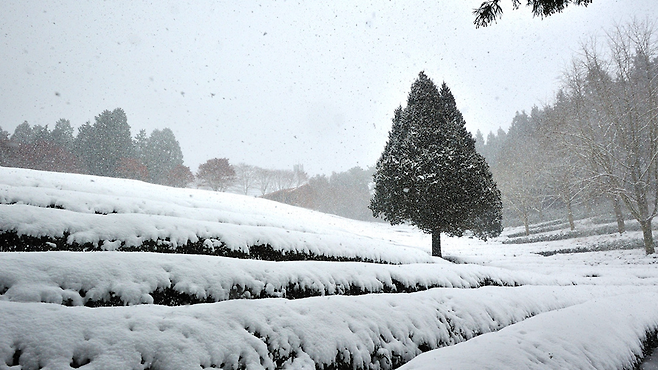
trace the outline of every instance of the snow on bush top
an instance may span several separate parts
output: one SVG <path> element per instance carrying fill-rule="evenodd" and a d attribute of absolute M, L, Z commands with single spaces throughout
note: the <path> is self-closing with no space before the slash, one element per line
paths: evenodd
<path fill-rule="evenodd" d="M 573 280 L 553 278 L 528 272 L 473 265 L 458 265 L 449 263 L 392 265 L 343 262 L 305 261 L 279 262 L 237 259 L 212 256 L 146 253 L 101 252 L 95 253 L 71 252 L 18 253 L 0 253 L 0 299 L 23 302 L 44 302 L 74 305 L 108 302 L 112 294 L 120 300 L 114 304 L 129 304 L 152 303 L 173 305 L 178 303 L 165 301 L 167 297 L 154 301 L 155 293 L 173 289 L 172 295 L 182 294 L 200 302 L 212 302 L 238 298 L 284 297 L 288 298 L 324 295 L 379 293 L 384 292 L 408 292 L 436 287 L 475 288 L 486 284 L 510 286 L 533 284 L 571 285 Z"/>
<path fill-rule="evenodd" d="M 67 307 L 37 303 L 0 302 L 0 368 L 3 359 L 8 366 L 20 365 L 22 369 L 66 369 L 87 364 L 89 369 L 195 369 L 215 367 L 227 369 L 289 369 L 314 368 L 389 369 L 410 360 L 422 351 L 461 342 L 481 334 L 497 330 L 534 315 L 584 302 L 593 298 L 617 294 L 628 289 L 591 286 L 549 287 L 532 286 L 515 288 L 437 289 L 412 294 L 382 294 L 353 297 L 338 296 L 310 298 L 290 301 L 281 299 L 240 300 L 180 307 L 147 305 L 105 308 Z M 655 318 L 655 299 L 649 299 L 641 306 Z M 608 332 L 594 328 L 593 335 L 607 336 Z M 573 320 L 573 330 L 579 331 L 578 320 Z M 478 356 L 480 352 L 476 351 L 469 356 Z M 617 352 L 629 349 L 623 346 Z"/>
<path fill-rule="evenodd" d="M 201 238 L 216 239 L 232 250 L 247 252 L 250 245 L 269 245 L 277 251 L 314 254 L 337 258 L 353 258 L 391 263 L 414 263 L 435 261 L 428 254 L 428 246 L 413 245 L 400 233 L 383 232 L 383 225 L 351 220 L 253 197 L 194 189 L 172 188 L 131 180 L 0 167 L 0 223 L 3 231 L 13 231 L 21 235 L 59 237 L 67 235 L 67 243 L 92 243 L 112 250 L 122 243 L 128 246 L 137 246 L 148 240 L 169 240 L 174 246 L 197 241 Z"/>
<path fill-rule="evenodd" d="M 650 292 L 602 298 L 536 316 L 493 333 L 489 333 L 453 346 L 438 349 L 420 355 L 402 367 L 401 370 L 496 369 L 633 369 L 643 356 L 643 342 L 658 330 L 658 312 L 654 308 L 658 303 L 658 296 L 654 288 Z"/>

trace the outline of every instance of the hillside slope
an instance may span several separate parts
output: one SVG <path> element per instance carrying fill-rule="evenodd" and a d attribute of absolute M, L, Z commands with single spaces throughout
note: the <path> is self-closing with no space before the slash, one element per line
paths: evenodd
<path fill-rule="evenodd" d="M 4 168 L 0 169 L 0 260 L 0 369 L 283 369 L 392 369 L 405 364 L 411 368 L 512 368 L 559 369 L 632 369 L 642 359 L 658 329 L 655 307 L 658 302 L 658 260 L 637 250 L 548 254 L 544 251 L 566 250 L 578 240 L 507 245 L 495 240 L 487 243 L 467 238 L 445 238 L 444 253 L 457 264 L 429 256 L 429 237 L 409 227 L 354 221 L 254 198 L 192 189 L 176 189 L 127 180 Z"/>

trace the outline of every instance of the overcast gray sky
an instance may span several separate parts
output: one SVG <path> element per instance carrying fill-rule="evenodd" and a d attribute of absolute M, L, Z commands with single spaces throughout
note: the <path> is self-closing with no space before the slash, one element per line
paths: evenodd
<path fill-rule="evenodd" d="M 508 0 L 503 18 L 488 28 L 474 29 L 472 11 L 482 0 L 370 1 L 145 1 L 3 1 L 0 29 L 0 126 L 11 133 L 22 121 L 52 127 L 59 118 L 69 119 L 76 128 L 106 109 L 124 108 L 134 134 L 141 129 L 172 128 L 181 145 L 186 163 L 194 172 L 199 164 L 212 157 L 228 157 L 231 163 L 243 162 L 269 168 L 290 168 L 299 162 L 311 175 L 374 165 L 385 145 L 394 109 L 405 102 L 410 86 L 422 69 L 437 85 L 445 80 L 452 91 L 472 133 L 479 129 L 484 133 L 508 127 L 515 113 L 551 101 L 561 74 L 586 35 L 602 35 L 616 23 L 658 18 L 658 0 L 596 0 L 588 7 L 569 7 L 564 13 L 542 20 L 532 17 L 528 8 L 512 11 Z"/>

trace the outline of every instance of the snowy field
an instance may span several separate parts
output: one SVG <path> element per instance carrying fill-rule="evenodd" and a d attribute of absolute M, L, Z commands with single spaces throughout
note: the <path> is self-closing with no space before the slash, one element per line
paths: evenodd
<path fill-rule="evenodd" d="M 409 227 L 354 221 L 251 197 L 189 189 L 176 189 L 127 180 L 4 168 L 0 167 L 0 236 L 3 250 L 25 249 L 54 250 L 43 252 L 0 252 L 0 369 L 337 369 L 555 369 L 634 369 L 646 354 L 645 344 L 658 332 L 658 260 L 638 249 L 577 253 L 537 254 L 591 246 L 604 241 L 621 245 L 640 236 L 633 232 L 527 244 L 502 244 L 505 236 L 486 243 L 475 239 L 442 237 L 444 253 L 453 263 L 429 256 L 431 238 Z M 196 242 L 212 252 L 214 248 L 238 252 L 238 257 L 175 253 Z M 253 246 L 268 245 L 275 258 L 309 256 L 316 260 L 271 261 L 266 254 L 254 254 Z M 149 245 L 149 252 L 125 252 Z"/>
<path fill-rule="evenodd" d="M 249 254 L 251 246 L 266 245 L 283 254 L 301 254 L 332 258 L 353 259 L 358 258 L 377 262 L 396 263 L 433 262 L 423 248 L 414 245 L 414 237 L 407 235 L 407 228 L 393 233 L 384 225 L 355 221 L 252 197 L 201 190 L 173 188 L 131 180 L 58 173 L 45 173 L 37 171 L 0 167 L 0 224 L 4 230 L 10 230 L 22 235 L 33 237 L 47 236 L 57 238 L 50 243 L 54 246 L 62 238 L 67 245 L 112 250 L 138 246 L 146 242 L 155 242 L 163 249 L 173 249 L 203 240 L 202 244 L 210 249 L 221 248 L 232 252 Z"/>

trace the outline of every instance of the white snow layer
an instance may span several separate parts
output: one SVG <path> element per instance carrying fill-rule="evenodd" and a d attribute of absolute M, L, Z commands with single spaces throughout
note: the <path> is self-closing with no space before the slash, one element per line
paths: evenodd
<path fill-rule="evenodd" d="M 658 329 L 658 296 L 655 291 L 598 299 L 552 312 L 542 314 L 505 328 L 495 333 L 489 333 L 454 346 L 437 349 L 420 355 L 402 367 L 401 370 L 484 369 L 633 369 L 643 354 L 643 342 L 648 334 L 654 334 Z"/>
<path fill-rule="evenodd" d="M 0 229 L 35 236 L 69 236 L 69 242 L 92 242 L 111 250 L 121 243 L 136 245 L 147 239 L 170 239 L 178 245 L 201 238 L 218 238 L 238 251 L 257 243 L 267 243 L 277 250 L 308 252 L 338 257 L 358 257 L 403 265 L 325 262 L 267 262 L 205 256 L 110 252 L 0 253 L 0 369 L 194 369 L 214 367 L 257 369 L 315 369 L 342 360 L 352 368 L 382 369 L 407 362 L 428 349 L 446 346 L 417 357 L 405 366 L 416 369 L 617 369 L 630 368 L 642 355 L 644 336 L 655 333 L 658 321 L 658 258 L 633 250 L 539 256 L 535 252 L 567 249 L 604 239 L 624 243 L 633 233 L 519 245 L 503 245 L 498 241 L 486 243 L 466 238 L 443 238 L 444 254 L 470 265 L 454 265 L 429 256 L 429 237 L 410 228 L 354 221 L 249 197 L 189 189 L 175 189 L 127 180 L 4 168 L 0 167 Z M 150 305 L 152 292 L 161 288 L 220 301 L 229 297 L 232 286 L 276 296 L 292 286 L 325 292 L 326 296 L 300 299 L 245 299 L 175 307 Z M 376 294 L 357 296 L 338 296 L 350 285 L 377 292 L 395 281 L 407 286 L 447 286 L 416 293 Z M 64 307 L 60 303 L 83 304 L 85 299 L 102 299 L 113 293 L 129 306 L 104 308 Z M 464 289 L 478 286 L 486 278 L 498 284 L 525 286 Z"/>
<path fill-rule="evenodd" d="M 383 238 L 381 231 L 385 225 L 350 220 L 259 198 L 193 189 L 183 189 L 154 185 L 139 181 L 72 174 L 54 173 L 14 168 L 0 167 L 0 225 L 2 229 L 14 231 L 21 235 L 62 237 L 68 232 L 67 243 L 91 243 L 111 250 L 123 243 L 127 246 L 137 246 L 148 240 L 169 240 L 174 246 L 197 241 L 201 238 L 212 239 L 223 242 L 229 249 L 248 252 L 248 246 L 268 244 L 278 251 L 308 253 L 333 257 L 359 258 L 390 263 L 409 263 L 432 262 L 426 247 L 415 247 L 403 242 L 404 237 L 391 239 L 391 233 L 383 233 L 390 238 Z"/>
<path fill-rule="evenodd" d="M 318 297 L 295 300 L 276 299 L 238 300 L 179 307 L 145 305 L 105 308 L 69 307 L 39 303 L 0 302 L 0 357 L 8 364 L 17 359 L 23 369 L 64 369 L 89 362 L 85 369 L 139 369 L 150 368 L 179 370 L 218 367 L 255 369 L 302 368 L 333 364 L 337 358 L 345 358 L 355 368 L 387 368 L 392 361 L 407 361 L 420 353 L 423 346 L 430 348 L 458 343 L 480 334 L 497 330 L 536 314 L 566 307 L 598 297 L 619 293 L 620 289 L 608 289 L 596 286 L 573 286 L 569 287 L 526 287 L 510 288 L 488 287 L 476 289 L 436 289 L 415 293 L 381 294 L 352 297 L 342 296 Z M 657 304 L 656 299 L 645 303 L 647 312 Z M 578 330 L 579 320 L 570 320 L 575 326 L 568 331 Z"/>
<path fill-rule="evenodd" d="M 345 262 L 296 261 L 290 262 L 277 262 L 254 260 L 238 260 L 226 257 L 126 252 L 34 252 L 26 253 L 0 252 L 0 292 L 5 291 L 0 300 L 43 302 L 82 305 L 87 300 L 108 300 L 111 292 L 126 304 L 154 303 L 150 293 L 159 289 L 172 288 L 177 292 L 187 294 L 203 300 L 211 296 L 213 301 L 227 300 L 235 287 L 248 292 L 245 298 L 268 297 L 287 297 L 286 290 L 314 291 L 316 295 L 346 294 L 353 287 L 365 293 L 374 292 L 397 291 L 400 287 L 413 290 L 437 287 L 472 288 L 488 284 L 511 286 L 531 284 L 540 285 L 571 285 L 573 281 L 566 279 L 561 280 L 527 272 L 471 265 L 457 265 L 446 262 L 431 264 L 387 265 Z"/>

